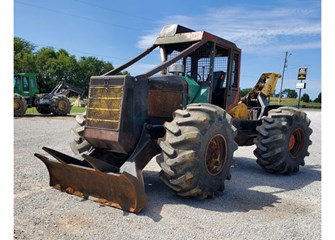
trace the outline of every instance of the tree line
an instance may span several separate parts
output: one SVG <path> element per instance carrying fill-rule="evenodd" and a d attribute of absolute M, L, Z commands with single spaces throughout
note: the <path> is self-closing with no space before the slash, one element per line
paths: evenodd
<path fill-rule="evenodd" d="M 44 47 L 38 50 L 34 44 L 19 37 L 14 37 L 14 73 L 31 72 L 35 72 L 37 75 L 37 82 L 41 93 L 48 93 L 56 86 L 59 81 L 65 81 L 77 87 L 79 87 L 85 90 L 87 96 L 90 77 L 100 75 L 114 68 L 112 63 L 97 59 L 96 57 L 80 57 L 78 61 L 75 56 L 70 54 L 64 49 L 60 49 L 56 51 L 53 47 Z M 293 98 L 297 98 L 298 95 L 296 91 L 291 89 L 284 89 L 282 92 L 282 97 Z M 311 102 L 309 95 L 305 93 L 300 99 L 304 102 Z M 245 96 L 252 88 L 247 88 L 245 89 L 240 89 L 241 97 Z M 312 101 L 321 103 L 321 93 L 319 93 L 318 97 Z M 125 71 L 119 74 L 130 75 L 127 71 Z M 279 93 L 273 96 L 279 97 Z"/>
<path fill-rule="evenodd" d="M 14 37 L 14 73 L 33 72 L 37 74 L 37 81 L 40 93 L 48 93 L 56 86 L 59 81 L 64 81 L 85 90 L 85 94 L 87 97 L 90 77 L 100 75 L 114 68 L 112 63 L 97 59 L 96 57 L 80 57 L 78 61 L 74 55 L 69 54 L 65 49 L 56 50 L 52 47 L 44 47 L 38 50 L 34 44 L 19 37 Z M 125 71 L 121 74 L 129 75 L 128 71 Z"/>
<path fill-rule="evenodd" d="M 298 97 L 298 93 L 294 90 L 290 89 L 284 89 L 282 92 L 281 97 L 284 98 L 292 98 L 296 99 Z M 306 103 L 314 101 L 313 102 L 321 103 L 321 91 L 318 95 L 318 97 L 313 100 L 310 97 L 307 93 L 304 93 L 301 97 L 301 101 Z M 240 90 L 241 97 L 245 96 L 253 89 L 249 88 L 246 88 Z M 275 94 L 274 93 L 274 97 L 279 97 L 279 93 Z"/>

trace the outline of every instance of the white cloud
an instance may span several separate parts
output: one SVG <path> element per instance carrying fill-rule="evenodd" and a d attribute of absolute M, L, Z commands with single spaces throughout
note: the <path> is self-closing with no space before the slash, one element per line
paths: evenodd
<path fill-rule="evenodd" d="M 189 16 L 183 16 L 179 15 L 167 17 L 157 22 L 157 28 L 153 29 L 147 34 L 141 37 L 138 43 L 138 48 L 146 48 L 154 42 L 162 26 L 168 24 L 177 23 L 199 31 L 207 31 L 234 42 L 245 52 L 256 53 L 263 53 L 271 51 L 280 52 L 297 49 L 317 49 L 321 47 L 321 31 L 320 6 L 316 6 L 300 8 L 294 8 L 289 6 L 286 8 L 278 8 L 263 10 L 251 10 L 241 7 L 208 9 L 203 15 Z"/>
<path fill-rule="evenodd" d="M 151 33 L 148 34 L 140 37 L 140 39 L 137 44 L 137 47 L 141 49 L 145 49 L 151 46 L 155 41 L 159 32 L 158 30 L 157 32 Z"/>

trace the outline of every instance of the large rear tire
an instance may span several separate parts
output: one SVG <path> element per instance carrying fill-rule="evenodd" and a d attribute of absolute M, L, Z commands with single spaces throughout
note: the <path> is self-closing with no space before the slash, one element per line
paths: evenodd
<path fill-rule="evenodd" d="M 289 174 L 299 171 L 299 165 L 304 166 L 305 163 L 304 158 L 309 155 L 308 148 L 311 143 L 310 136 L 313 130 L 309 127 L 310 121 L 305 113 L 295 108 L 289 107 L 282 107 L 280 108 L 271 110 L 266 118 L 264 118 L 262 125 L 256 128 L 259 133 L 258 137 L 255 140 L 256 148 L 253 152 L 257 158 L 257 163 L 265 170 L 272 173 Z"/>
<path fill-rule="evenodd" d="M 47 94 L 43 94 L 45 95 L 36 95 L 34 100 L 34 104 L 37 111 L 41 114 L 49 114 L 51 113 L 50 109 L 49 104 L 40 104 L 40 100 L 44 98 Z"/>
<path fill-rule="evenodd" d="M 67 115 L 70 111 L 72 106 L 69 100 L 65 95 L 60 94 L 53 96 L 50 100 L 50 110 L 54 115 L 59 116 L 63 116 Z"/>
<path fill-rule="evenodd" d="M 27 108 L 27 102 L 24 97 L 19 94 L 15 93 L 14 94 L 14 115 L 15 117 L 19 117 L 23 116 L 26 112 Z"/>
<path fill-rule="evenodd" d="M 40 114 L 49 114 L 51 113 L 50 109 L 48 105 L 38 105 L 37 104 L 36 109 Z"/>
<path fill-rule="evenodd" d="M 231 118 L 223 109 L 211 104 L 189 104 L 185 110 L 175 110 L 173 122 L 165 122 L 166 133 L 165 137 L 160 143 L 162 153 L 155 158 L 162 169 L 160 173 L 162 181 L 180 196 L 186 197 L 199 198 L 201 199 L 214 196 L 219 191 L 224 191 L 224 181 L 230 178 L 230 168 L 233 162 L 233 152 L 237 149 L 237 145 L 234 141 L 235 129 L 232 125 Z"/>
<path fill-rule="evenodd" d="M 77 123 L 75 127 L 71 129 L 71 135 L 73 139 L 73 140 L 70 144 L 71 149 L 76 155 L 84 152 L 90 149 L 91 148 L 91 144 L 87 142 L 87 141 L 84 137 L 84 129 L 86 122 L 86 111 L 81 115 L 77 115 L 76 117 L 76 121 Z"/>

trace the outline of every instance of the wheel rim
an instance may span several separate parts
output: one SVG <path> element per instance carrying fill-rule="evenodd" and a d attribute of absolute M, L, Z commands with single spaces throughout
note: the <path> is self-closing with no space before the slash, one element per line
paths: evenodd
<path fill-rule="evenodd" d="M 16 110 L 20 109 L 20 105 L 21 106 L 19 102 L 18 101 L 14 101 L 14 110 Z"/>
<path fill-rule="evenodd" d="M 303 130 L 299 128 L 299 129 L 294 130 L 291 134 L 289 138 L 289 142 L 288 143 L 289 150 L 292 156 L 292 157 L 297 158 L 301 152 L 304 144 L 304 134 Z"/>
<path fill-rule="evenodd" d="M 65 101 L 61 101 L 58 103 L 58 107 L 61 111 L 65 111 L 67 109 L 67 105 Z"/>
<path fill-rule="evenodd" d="M 225 139 L 220 135 L 215 135 L 210 141 L 207 147 L 206 160 L 206 168 L 209 174 L 211 175 L 215 175 L 219 174 L 222 170 L 226 160 L 226 157 L 227 147 Z"/>

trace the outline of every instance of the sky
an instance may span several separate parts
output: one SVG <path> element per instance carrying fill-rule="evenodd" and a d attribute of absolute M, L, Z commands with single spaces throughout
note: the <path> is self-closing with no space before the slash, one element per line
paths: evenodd
<path fill-rule="evenodd" d="M 217 1 L 212 0 L 204 1 L 182 1 L 178 0 L 160 1 L 137 1 L 125 0 L 121 1 L 89 0 L 14 0 L 14 35 L 24 39 L 36 45 L 37 49 L 48 46 L 58 49 L 62 48 L 78 58 L 82 56 L 93 56 L 112 63 L 114 67 L 119 66 L 152 45 L 163 26 L 169 24 L 179 24 L 198 31 L 207 31 L 233 42 L 242 49 L 241 82 L 240 88 L 252 88 L 261 74 L 267 72 L 284 73 L 283 88 L 296 89 L 298 71 L 299 67 L 307 67 L 306 89 L 302 89 L 302 93 L 308 93 L 311 99 L 315 99 L 321 91 L 321 0 L 257 0 L 251 1 L 233 0 Z M 133 75 L 137 75 L 159 64 L 158 52 L 156 58 L 143 59 L 135 68 L 129 68 L 129 72 Z M 286 52 L 288 52 L 287 67 L 283 68 Z M 277 85 L 276 92 L 280 89 L 280 80 Z"/>

